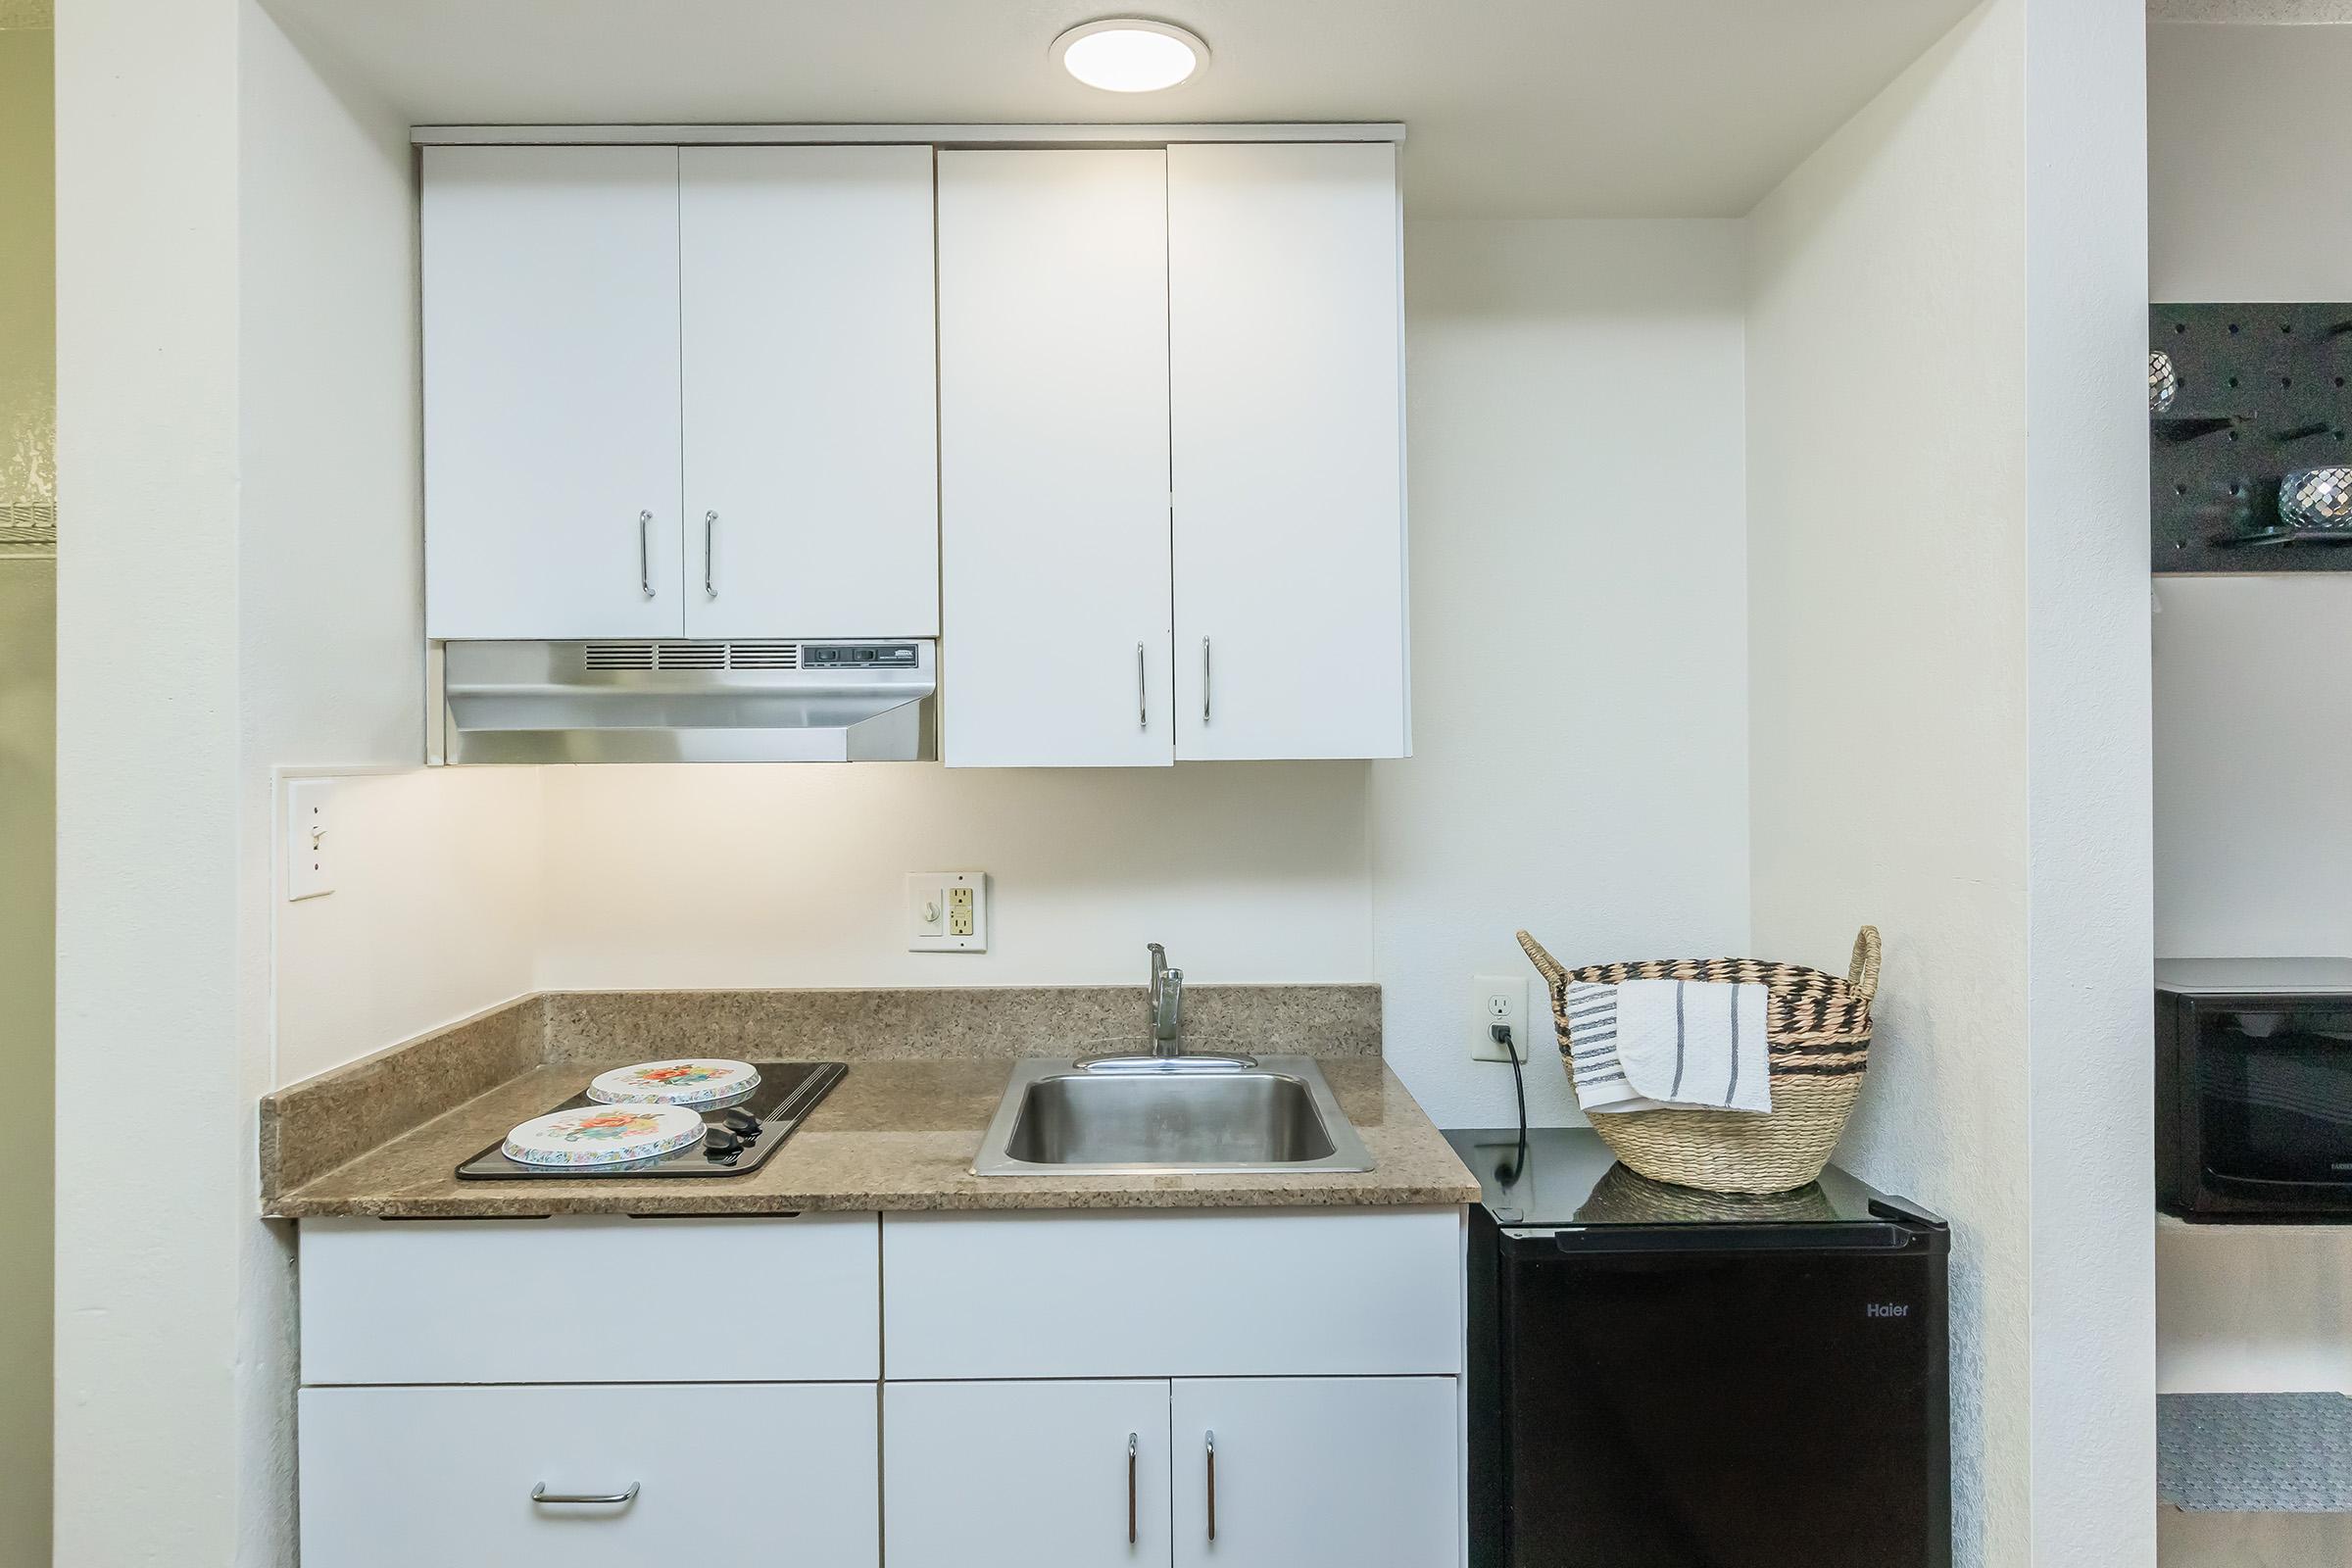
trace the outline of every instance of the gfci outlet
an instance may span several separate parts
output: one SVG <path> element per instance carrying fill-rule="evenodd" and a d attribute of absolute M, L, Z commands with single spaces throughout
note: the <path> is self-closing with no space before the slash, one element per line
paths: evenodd
<path fill-rule="evenodd" d="M 987 873 L 978 871 L 910 873 L 906 878 L 909 952 L 985 952 L 987 947 Z"/>
<path fill-rule="evenodd" d="M 1519 1059 L 1524 1062 L 1529 1056 L 1527 983 L 1522 977 L 1477 976 L 1473 981 L 1471 1000 L 1472 1056 L 1480 1060 L 1503 1062 L 1509 1059 L 1504 1048 L 1494 1039 L 1492 1032 L 1496 1025 L 1507 1026 Z"/>

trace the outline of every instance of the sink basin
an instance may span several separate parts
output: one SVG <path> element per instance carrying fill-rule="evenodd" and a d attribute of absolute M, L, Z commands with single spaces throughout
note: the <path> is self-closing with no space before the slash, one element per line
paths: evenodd
<path fill-rule="evenodd" d="M 1187 1066 L 1180 1057 L 1166 1068 L 1092 1072 L 1069 1060 L 1028 1060 L 1017 1065 L 973 1164 L 979 1176 L 1367 1171 L 1374 1162 L 1337 1105 L 1319 1068 L 1307 1057 L 1270 1057 L 1251 1068 Z"/>

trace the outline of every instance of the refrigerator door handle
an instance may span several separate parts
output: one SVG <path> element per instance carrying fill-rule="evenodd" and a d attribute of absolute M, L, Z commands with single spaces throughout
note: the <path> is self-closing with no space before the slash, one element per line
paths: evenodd
<path fill-rule="evenodd" d="M 1608 1226 L 1563 1228 L 1552 1233 L 1551 1239 L 1558 1251 L 1580 1254 L 1751 1252 L 1793 1250 L 1868 1252 L 1900 1250 L 1911 1245 L 1919 1233 L 1893 1223 L 1838 1224 L 1830 1225 L 1796 1223 L 1773 1225 L 1685 1225 L 1662 1228 Z"/>

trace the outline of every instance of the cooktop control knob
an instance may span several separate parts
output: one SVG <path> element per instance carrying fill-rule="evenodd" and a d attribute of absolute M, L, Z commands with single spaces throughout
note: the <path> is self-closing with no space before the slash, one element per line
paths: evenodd
<path fill-rule="evenodd" d="M 744 1147 L 744 1141 L 728 1127 L 712 1125 L 707 1127 L 704 1142 L 707 1157 L 717 1163 L 730 1165 L 736 1162 Z"/>
<path fill-rule="evenodd" d="M 721 1119 L 726 1127 L 745 1140 L 756 1140 L 764 1128 L 760 1119 L 748 1109 L 738 1106 L 725 1110 Z"/>

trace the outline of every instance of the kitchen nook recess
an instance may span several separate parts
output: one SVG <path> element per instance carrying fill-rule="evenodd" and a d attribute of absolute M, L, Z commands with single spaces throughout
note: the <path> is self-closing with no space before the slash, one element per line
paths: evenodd
<path fill-rule="evenodd" d="M 1410 752 L 1397 125 L 1259 126 L 420 127 L 428 752 L 433 761 L 934 760 L 960 766 L 1159 766 L 1180 760 L 1398 758 Z"/>

